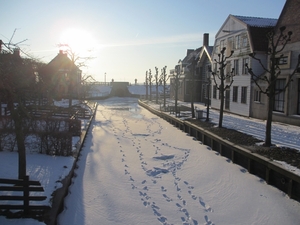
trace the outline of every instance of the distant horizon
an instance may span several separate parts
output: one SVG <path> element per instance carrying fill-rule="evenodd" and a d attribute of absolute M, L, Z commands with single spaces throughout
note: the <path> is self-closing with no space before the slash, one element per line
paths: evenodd
<path fill-rule="evenodd" d="M 199 0 L 177 1 L 169 0 L 161 1 L 157 0 L 145 1 L 130 0 L 126 1 L 116 0 L 107 1 L 103 0 L 96 1 L 88 0 L 84 1 L 76 0 L 71 5 L 69 1 L 55 2 L 45 2 L 37 0 L 26 1 L 10 0 L 0 0 L 4 8 L 0 22 L 0 38 L 5 43 L 20 43 L 19 46 L 23 52 L 46 63 L 50 62 L 59 52 L 58 44 L 69 44 L 81 56 L 90 56 L 94 58 L 88 62 L 86 67 L 81 68 L 84 76 L 93 76 L 96 81 L 123 81 L 133 83 L 137 79 L 138 83 L 144 83 L 146 71 L 150 69 L 154 72 L 156 66 L 160 73 L 162 68 L 167 66 L 167 73 L 174 68 L 178 61 L 186 56 L 187 49 L 197 49 L 203 45 L 203 33 L 209 33 L 209 45 L 213 47 L 215 35 L 230 14 L 235 15 L 278 19 L 286 0 L 267 0 L 263 1 L 255 0 L 248 2 L 237 0 L 215 0 L 211 1 Z"/>

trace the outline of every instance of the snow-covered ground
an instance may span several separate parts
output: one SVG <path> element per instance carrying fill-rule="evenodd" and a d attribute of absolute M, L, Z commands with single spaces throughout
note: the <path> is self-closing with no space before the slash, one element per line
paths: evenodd
<path fill-rule="evenodd" d="M 135 99 L 126 99 L 112 98 L 99 104 L 94 122 L 89 133 L 78 164 L 77 175 L 73 180 L 73 184 L 70 188 L 70 193 L 66 198 L 65 208 L 59 217 L 59 224 L 107 224 L 218 224 L 298 224 L 300 217 L 300 203 L 290 199 L 279 190 L 266 184 L 258 177 L 248 174 L 244 168 L 233 164 L 210 149 L 174 127 L 167 122 L 138 106 Z"/>
<path fill-rule="evenodd" d="M 89 131 L 82 153 L 78 163 L 77 175 L 66 199 L 65 209 L 59 217 L 59 225 L 70 224 L 297 224 L 300 219 L 300 203 L 290 199 L 282 192 L 266 184 L 260 179 L 250 174 L 243 168 L 228 162 L 225 158 L 216 156 L 216 153 L 166 122 L 137 105 L 137 99 L 127 98 L 112 98 L 104 101 L 100 101 L 96 116 Z M 30 153 L 27 157 L 27 172 L 32 180 L 39 180 L 45 189 L 48 203 L 52 192 L 61 184 L 57 181 L 63 178 L 68 172 L 74 160 L 72 157 L 56 157 Z M 17 153 L 5 152 L 0 152 L 0 178 L 17 178 Z M 250 131 L 256 135 L 264 135 L 264 121 L 254 120 L 225 114 L 223 126 L 235 126 L 243 121 L 242 127 L 249 125 L 248 129 L 257 127 L 262 131 Z M 284 145 L 283 141 L 294 133 L 299 138 L 294 138 L 294 145 L 300 149 L 299 132 L 297 127 L 278 124 L 284 130 L 276 129 L 277 124 L 273 126 L 273 141 L 278 140 L 280 144 Z M 31 219 L 22 219 L 8 220 L 0 215 L 0 224 L 45 224 Z M 218 113 L 211 110 L 211 119 L 218 121 Z M 274 135 L 278 132 L 282 132 L 286 135 L 279 134 L 275 140 Z M 200 108 L 205 108 L 202 104 L 196 104 Z M 249 122 L 258 122 L 253 125 Z M 240 128 L 234 128 L 243 132 Z"/>

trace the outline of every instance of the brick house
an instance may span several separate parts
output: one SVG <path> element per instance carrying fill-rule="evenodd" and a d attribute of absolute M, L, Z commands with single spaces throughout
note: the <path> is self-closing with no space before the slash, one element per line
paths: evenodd
<path fill-rule="evenodd" d="M 281 70 L 281 73 L 276 83 L 276 88 L 284 87 L 287 81 L 287 77 L 295 70 L 298 60 L 298 56 L 300 53 L 300 17 L 299 13 L 300 7 L 300 0 L 287 0 L 281 13 L 274 31 L 279 32 L 280 27 L 285 26 L 286 28 L 285 32 L 292 31 L 291 41 L 285 46 L 284 50 L 279 54 L 283 54 L 283 58 L 279 62 L 279 66 Z M 276 96 L 273 111 L 273 121 L 276 121 L 300 126 L 300 67 L 297 72 L 293 77 L 293 81 L 289 85 L 287 89 Z M 253 102 L 251 110 L 251 116 L 256 118 L 265 119 L 267 118 L 267 97 L 263 93 L 260 97 L 258 87 L 254 87 L 253 98 Z"/>

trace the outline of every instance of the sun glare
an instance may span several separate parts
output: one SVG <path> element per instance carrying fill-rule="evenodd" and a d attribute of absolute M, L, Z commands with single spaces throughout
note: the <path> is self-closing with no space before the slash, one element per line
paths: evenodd
<path fill-rule="evenodd" d="M 69 29 L 68 29 L 63 32 L 60 38 L 60 44 L 67 44 L 72 50 L 73 51 L 80 54 L 85 54 L 96 49 L 97 44 L 95 40 L 91 34 L 85 30 L 81 29 L 73 28 Z"/>

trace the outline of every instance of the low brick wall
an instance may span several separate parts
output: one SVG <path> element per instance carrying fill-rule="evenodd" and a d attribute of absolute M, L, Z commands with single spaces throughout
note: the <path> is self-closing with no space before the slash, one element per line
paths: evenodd
<path fill-rule="evenodd" d="M 291 198 L 300 201 L 300 176 L 297 175 L 287 170 L 275 163 L 269 159 L 260 155 L 253 153 L 249 150 L 223 139 L 204 129 L 189 122 L 181 120 L 164 112 L 155 109 L 149 106 L 145 103 L 139 100 L 139 104 L 143 107 L 172 124 L 176 127 L 191 135 L 204 144 L 212 148 L 212 150 L 219 152 L 221 156 L 223 156 L 231 160 L 232 162 L 241 166 L 248 170 L 248 172 L 261 178 L 266 181 L 266 183 L 275 187 L 287 194 Z"/>

